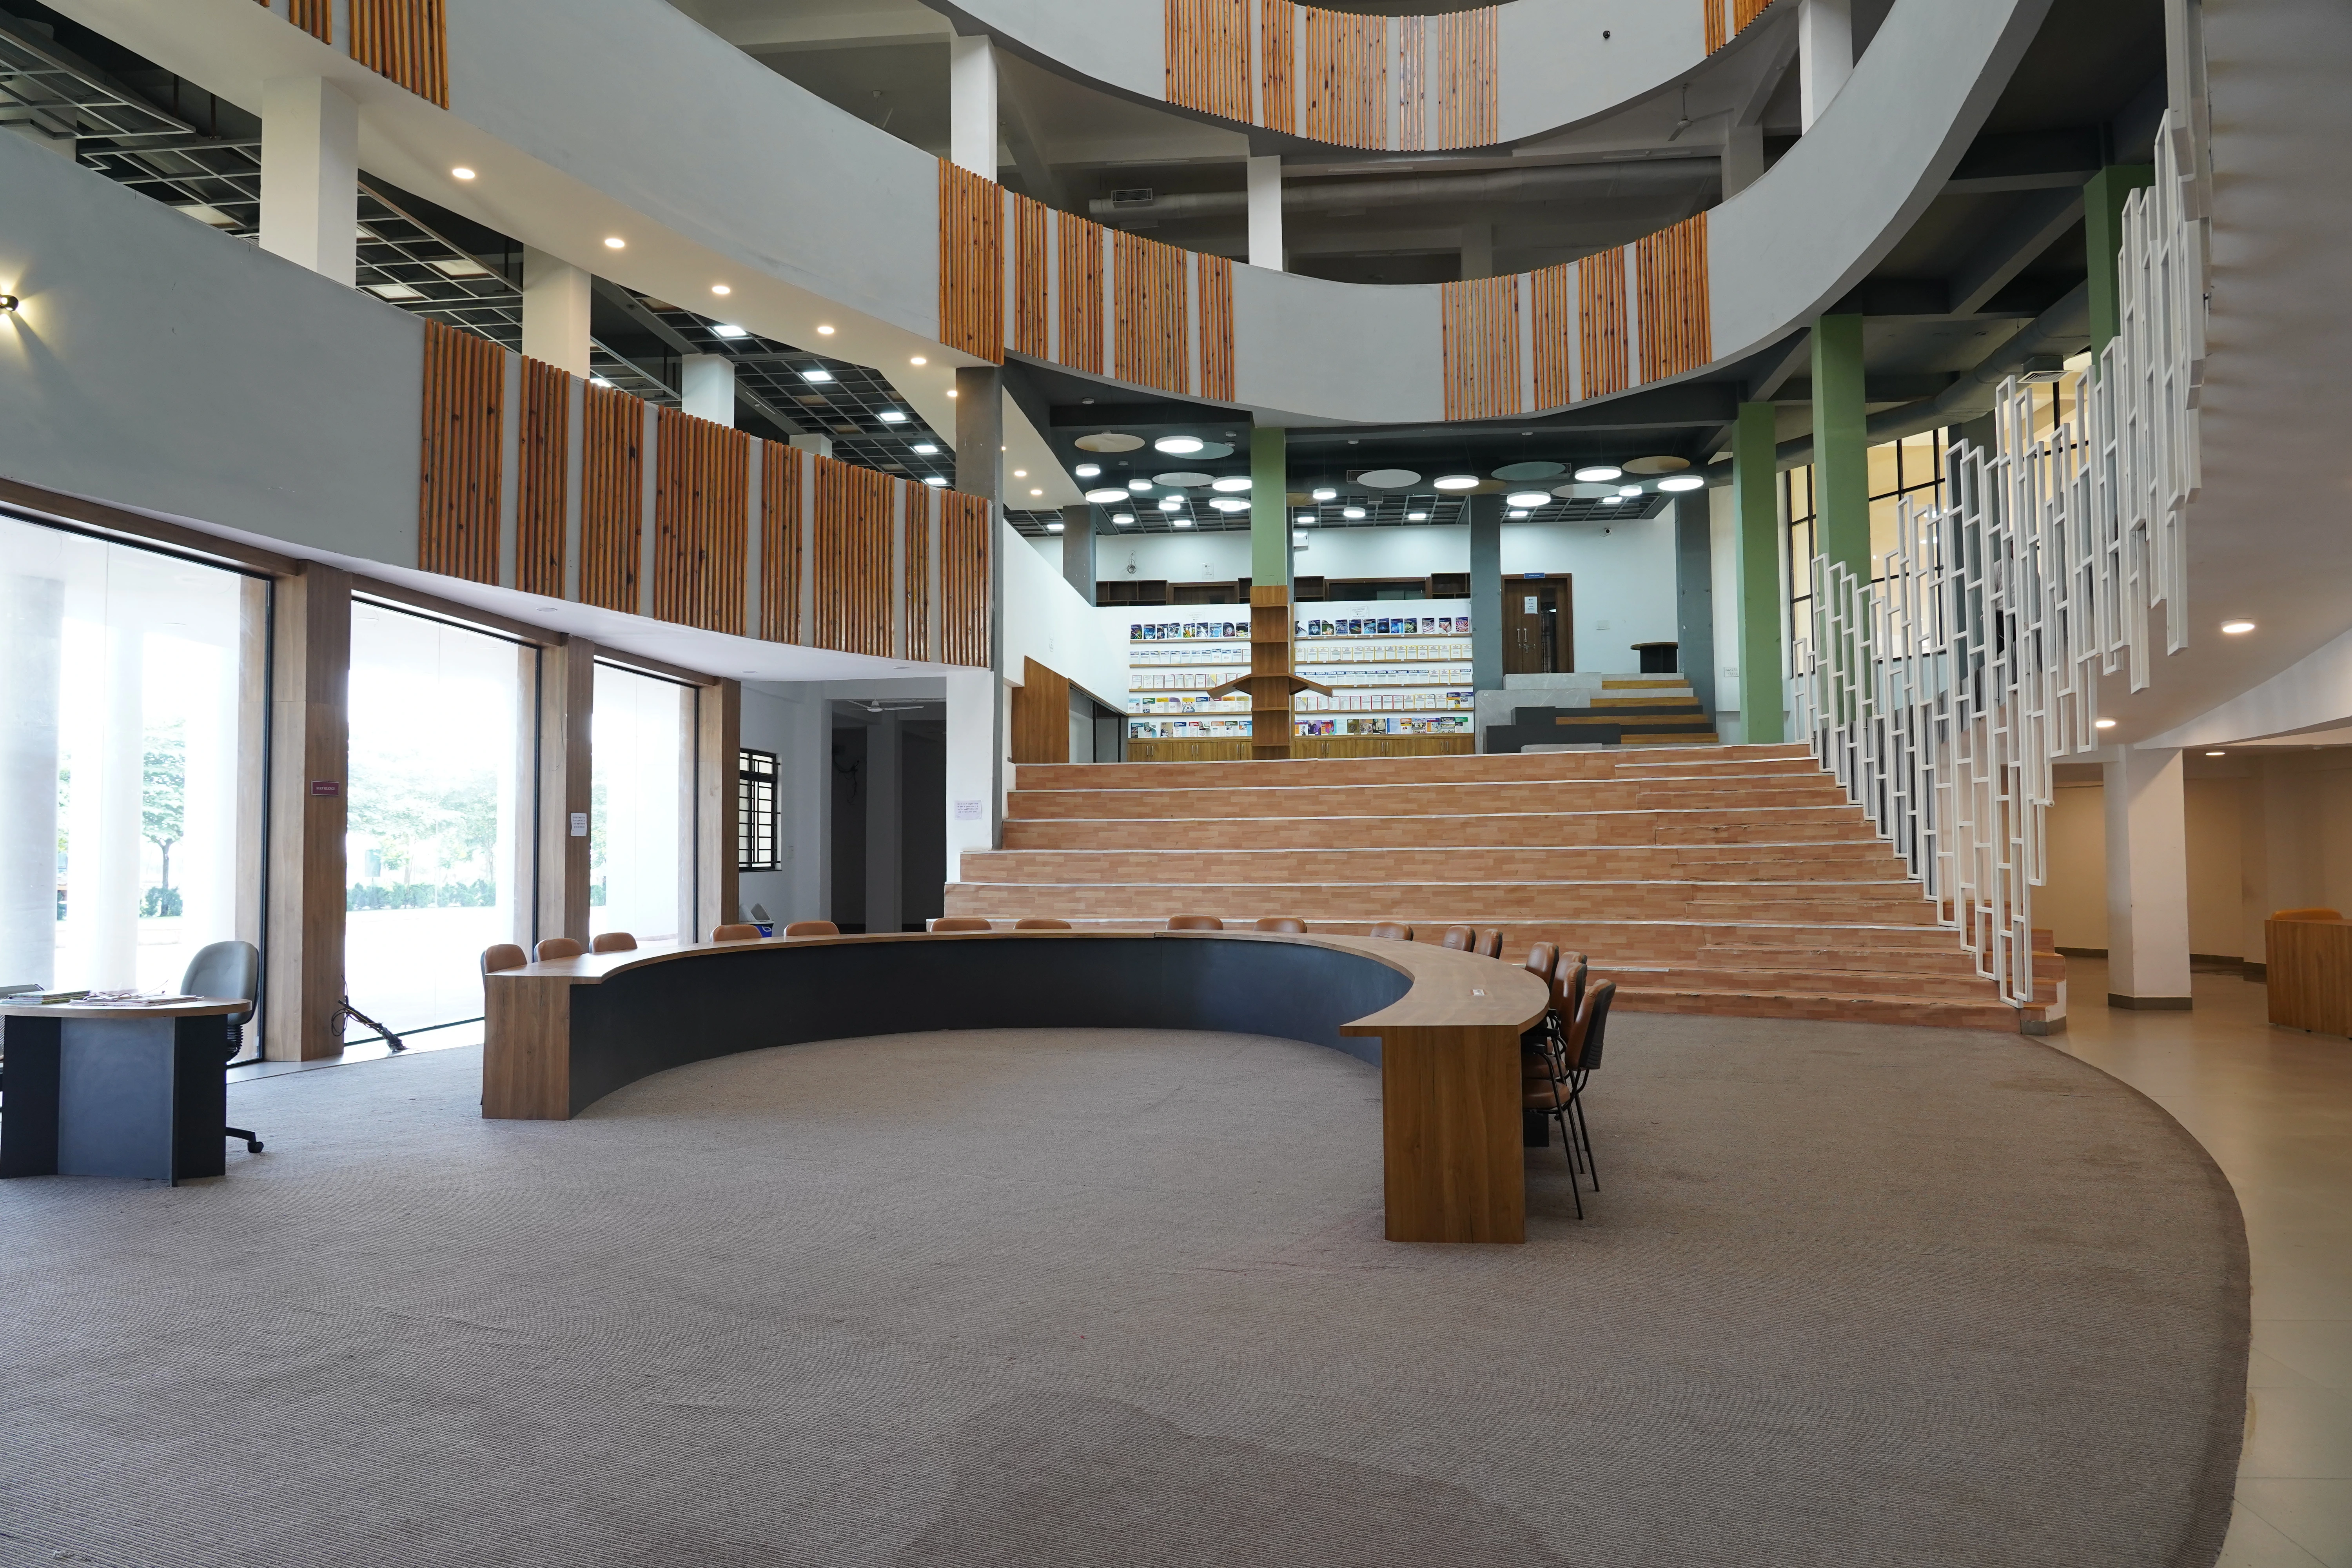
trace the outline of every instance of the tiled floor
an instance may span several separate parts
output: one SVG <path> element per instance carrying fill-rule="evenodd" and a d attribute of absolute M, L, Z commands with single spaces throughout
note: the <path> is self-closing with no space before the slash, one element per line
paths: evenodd
<path fill-rule="evenodd" d="M 2049 1041 L 2113 1073 L 2165 1106 L 2210 1152 L 2235 1188 L 2248 1227 L 2253 1285 L 2249 1426 L 2223 1568 L 2352 1568 L 2352 1041 L 2271 1026 L 2264 1020 L 2264 988 L 2224 973 L 2194 976 L 2195 1011 L 2179 1014 L 2119 1012 L 2104 1007 L 2105 964 L 2079 959 L 2070 963 L 2070 1031 Z"/>

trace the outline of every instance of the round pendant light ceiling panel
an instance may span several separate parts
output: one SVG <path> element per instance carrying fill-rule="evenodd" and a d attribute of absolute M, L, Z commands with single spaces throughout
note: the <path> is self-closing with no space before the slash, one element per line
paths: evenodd
<path fill-rule="evenodd" d="M 1097 452 L 1123 452 L 1136 450 L 1145 445 L 1140 437 L 1116 432 L 1102 432 L 1079 437 L 1075 444 L 1081 449 Z"/>

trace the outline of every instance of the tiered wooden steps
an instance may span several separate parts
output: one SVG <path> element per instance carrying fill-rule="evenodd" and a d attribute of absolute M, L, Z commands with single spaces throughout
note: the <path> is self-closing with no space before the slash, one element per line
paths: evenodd
<path fill-rule="evenodd" d="M 1020 766 L 1001 850 L 966 853 L 946 912 L 1001 919 L 1050 914 L 1086 927 L 1152 929 L 1174 913 L 1213 913 L 1234 925 L 1275 913 L 1298 916 L 1318 931 L 1360 934 L 1381 920 L 1406 921 L 1432 942 L 1447 923 L 1503 927 L 1510 954 L 1545 940 L 1591 954 L 1598 973 L 1619 980 L 1619 1005 L 1639 1010 L 2018 1028 L 2021 1013 L 2004 1003 L 1866 820 L 1801 747 L 1710 747 L 1345 761 Z M 2050 954 L 2031 1024 L 2055 1010 L 2063 961 Z"/>
<path fill-rule="evenodd" d="M 1612 743 L 1630 746 L 1711 744 L 1719 741 L 1711 719 L 1690 687 L 1681 677 L 1604 679 L 1601 695 L 1592 700 L 1585 719 L 1565 712 L 1557 720 L 1562 743 L 1578 743 L 1593 725 L 1615 725 L 1621 738 Z"/>

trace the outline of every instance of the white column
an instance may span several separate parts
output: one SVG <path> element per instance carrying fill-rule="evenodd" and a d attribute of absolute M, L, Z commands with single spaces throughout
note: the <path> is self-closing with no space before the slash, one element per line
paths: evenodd
<path fill-rule="evenodd" d="M 2104 764 L 2109 942 L 2109 1005 L 2131 1008 L 2188 1008 L 2190 984 L 2183 766 L 2179 751 L 2124 748 L 2119 759 Z"/>
<path fill-rule="evenodd" d="M 1250 156 L 1246 160 L 1248 237 L 1248 264 L 1274 270 L 1286 270 L 1283 209 L 1282 164 L 1280 155 Z"/>
<path fill-rule="evenodd" d="M 992 847 L 993 816 L 988 797 L 994 787 L 995 706 L 999 683 L 993 670 L 957 667 L 946 673 L 947 876 L 950 884 L 960 879 L 961 855 L 967 850 L 987 850 Z"/>
<path fill-rule="evenodd" d="M 950 162 L 993 181 L 998 165 L 998 81 L 992 41 L 984 36 L 953 37 L 950 41 Z"/>
<path fill-rule="evenodd" d="M 729 426 L 735 425 L 735 363 L 723 354 L 695 354 L 681 357 L 681 406 L 687 414 Z"/>
<path fill-rule="evenodd" d="M 526 247 L 524 254 L 522 353 L 583 379 L 590 375 L 592 274 L 541 249 Z"/>
<path fill-rule="evenodd" d="M 263 143 L 259 241 L 261 247 L 349 286 L 356 280 L 358 130 L 356 103 L 322 78 L 269 79 L 263 86 Z"/>
<path fill-rule="evenodd" d="M 898 715 L 885 713 L 867 731 L 866 821 L 866 923 L 868 933 L 896 933 L 900 928 L 902 830 L 900 742 L 901 731 Z"/>
<path fill-rule="evenodd" d="M 1809 131 L 1842 88 L 1854 67 L 1850 0 L 1801 0 L 1798 17 L 1801 99 L 1801 131 Z"/>
<path fill-rule="evenodd" d="M 0 672 L 4 672 L 9 700 L 0 704 L 0 984 L 54 984 L 58 938 L 56 899 L 60 748 L 59 707 L 65 588 L 58 578 L 12 574 L 0 578 Z"/>

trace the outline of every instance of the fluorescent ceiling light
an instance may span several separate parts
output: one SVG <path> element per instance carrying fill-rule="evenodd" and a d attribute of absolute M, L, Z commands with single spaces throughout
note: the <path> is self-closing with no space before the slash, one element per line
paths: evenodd
<path fill-rule="evenodd" d="M 1200 438 L 1189 436 L 1171 436 L 1160 437 L 1153 443 L 1155 449 L 1162 453 L 1174 456 L 1186 456 L 1200 453 L 1207 444 Z"/>
<path fill-rule="evenodd" d="M 1085 499 L 1091 503 L 1108 505 L 1126 500 L 1128 492 L 1122 489 L 1109 488 L 1100 488 L 1085 491 Z"/>
<path fill-rule="evenodd" d="M 711 330 L 714 335 L 719 338 L 730 340 L 740 339 L 750 335 L 747 330 L 740 325 L 730 323 L 719 323 L 712 326 Z"/>
<path fill-rule="evenodd" d="M 425 297 L 421 291 L 406 284 L 394 281 L 363 285 L 366 290 L 385 300 L 420 300 Z"/>
<path fill-rule="evenodd" d="M 1050 533 L 1061 533 L 1065 531 L 1065 524 L 1058 521 L 1046 523 L 1046 531 Z"/>
<path fill-rule="evenodd" d="M 880 421 L 887 424 L 905 423 L 907 416 L 903 412 L 893 409 L 887 409 L 879 412 L 877 416 Z"/>
<path fill-rule="evenodd" d="M 1214 510 L 1225 513 L 1237 513 L 1248 510 L 1250 502 L 1228 497 L 1215 497 L 1209 502 Z"/>
<path fill-rule="evenodd" d="M 1172 520 L 1172 526 L 1179 528 L 1189 528 L 1192 526 L 1192 521 L 1188 517 L 1178 517 Z"/>
<path fill-rule="evenodd" d="M 1535 490 L 1522 490 L 1510 493 L 1506 499 L 1507 505 L 1513 508 L 1530 510 L 1548 504 L 1551 498 L 1548 491 Z"/>
<path fill-rule="evenodd" d="M 910 449 L 915 453 L 920 455 L 935 455 L 939 449 L 935 443 L 928 442 L 914 443 Z"/>
<path fill-rule="evenodd" d="M 1531 515 L 1528 510 L 1512 510 L 1507 514 L 1510 520 L 1520 521 L 1526 520 Z"/>
<path fill-rule="evenodd" d="M 2247 634 L 2257 628 L 2254 622 L 2241 619 L 2223 622 L 2220 629 L 2226 635 L 2235 636 Z"/>
<path fill-rule="evenodd" d="M 942 477 L 926 477 L 922 482 L 928 486 L 940 487 L 944 487 L 947 481 Z"/>
<path fill-rule="evenodd" d="M 1247 491 L 1252 488 L 1252 479 L 1248 476 L 1227 476 L 1213 479 L 1212 489 L 1216 491 L 1231 493 Z"/>
<path fill-rule="evenodd" d="M 1368 516 L 1364 508 L 1350 506 L 1342 509 L 1342 518 L 1349 521 L 1362 521 Z"/>
<path fill-rule="evenodd" d="M 1482 481 L 1478 476 L 1472 474 L 1450 474 L 1438 477 L 1433 482 L 1435 488 L 1441 490 L 1459 491 L 1475 489 Z"/>
<path fill-rule="evenodd" d="M 1318 502 L 1327 502 L 1336 500 L 1338 495 L 1336 489 L 1326 486 L 1316 487 L 1311 493 L 1314 500 Z"/>
<path fill-rule="evenodd" d="M 214 227 L 236 227 L 237 220 L 219 208 L 205 204 L 184 204 L 175 209 Z"/>
<path fill-rule="evenodd" d="M 432 263 L 436 270 L 452 279 L 469 279 L 488 277 L 492 275 L 488 268 L 470 258 L 461 258 L 453 260 L 442 260 Z"/>
<path fill-rule="evenodd" d="M 1690 474 L 1677 474 L 1658 480 L 1658 489 L 1667 492 L 1684 492 L 1705 489 L 1706 481 L 1702 476 Z"/>
<path fill-rule="evenodd" d="M 1081 463 L 1073 469 L 1074 476 L 1080 479 L 1090 479 L 1099 476 L 1101 472 L 1100 465 L 1094 463 Z"/>
<path fill-rule="evenodd" d="M 804 370 L 801 374 L 804 382 L 814 384 L 831 383 L 835 379 L 830 371 L 822 369 Z"/>
<path fill-rule="evenodd" d="M 2209 751 L 2204 753 L 2207 757 L 2222 757 L 2226 755 L 2226 752 L 2217 750 L 2215 751 Z"/>
<path fill-rule="evenodd" d="M 1406 520 L 1410 521 L 1427 521 L 1429 514 L 1425 511 L 1416 510 L 1406 513 Z"/>
<path fill-rule="evenodd" d="M 1295 519 L 1296 523 L 1301 526 L 1314 526 L 1318 521 L 1317 515 L 1310 513 L 1300 513 Z"/>
<path fill-rule="evenodd" d="M 1606 482 L 1617 480 L 1622 477 L 1622 469 L 1613 465 L 1599 464 L 1576 468 L 1573 474 L 1574 479 L 1583 482 Z"/>

